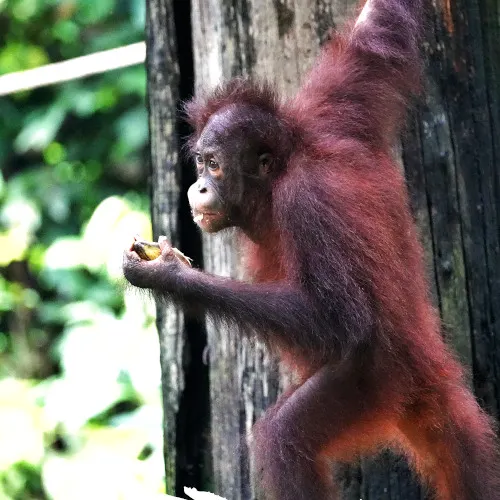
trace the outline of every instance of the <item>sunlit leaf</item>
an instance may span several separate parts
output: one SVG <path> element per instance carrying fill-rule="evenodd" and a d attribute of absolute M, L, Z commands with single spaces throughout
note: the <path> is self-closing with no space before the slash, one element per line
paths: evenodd
<path fill-rule="evenodd" d="M 94 416 L 100 413 L 121 399 L 124 388 L 115 380 L 109 377 L 103 377 L 100 381 L 98 377 L 92 374 L 86 381 L 84 377 L 67 377 L 62 379 L 54 380 L 50 387 L 45 398 L 44 412 L 45 416 L 53 425 L 60 424 L 70 432 L 75 432 Z M 89 362 L 89 358 L 85 355 L 85 359 Z"/>
<path fill-rule="evenodd" d="M 163 489 L 163 476 L 162 453 L 158 450 L 146 460 L 142 461 L 137 458 L 142 448 L 148 443 L 147 436 L 139 430 L 123 428 L 110 428 L 106 429 L 87 429 L 84 434 L 84 447 L 77 453 L 67 457 L 50 455 L 43 467 L 43 479 L 48 492 L 53 500 L 86 500 L 90 498 L 98 500 L 145 500 L 158 498 Z"/>
<path fill-rule="evenodd" d="M 15 227 L 3 233 L 0 233 L 0 266 L 6 266 L 12 262 L 22 260 L 29 246 L 30 239 L 30 235 L 23 227 Z"/>
<path fill-rule="evenodd" d="M 27 232 L 33 232 L 40 226 L 41 218 L 38 208 L 31 200 L 23 198 L 19 196 L 13 195 L 8 198 L 0 211 L 0 220 L 3 225 L 9 228 L 16 228 L 21 227 Z"/>
<path fill-rule="evenodd" d="M 135 234 L 140 234 L 147 238 L 151 238 L 151 225 L 149 217 L 143 213 L 131 210 L 130 206 L 122 199 L 115 197 L 110 197 L 105 200 L 96 208 L 84 231 L 83 239 L 86 249 L 86 264 L 89 268 L 96 269 L 105 265 L 110 275 L 116 277 L 121 275 L 121 263 L 123 250 L 130 245 Z"/>
<path fill-rule="evenodd" d="M 66 237 L 57 239 L 47 250 L 44 259 L 44 263 L 47 268 L 54 269 L 74 268 L 84 265 L 86 258 L 84 245 L 79 237 Z"/>
<path fill-rule="evenodd" d="M 20 461 L 24 461 L 35 464 L 42 459 L 44 452 L 44 446 L 43 435 L 46 428 L 43 411 L 35 402 L 34 394 L 31 390 L 32 385 L 28 382 L 11 379 L 5 379 L 0 382 L 0 443 L 0 470 L 4 470 L 8 466 Z"/>

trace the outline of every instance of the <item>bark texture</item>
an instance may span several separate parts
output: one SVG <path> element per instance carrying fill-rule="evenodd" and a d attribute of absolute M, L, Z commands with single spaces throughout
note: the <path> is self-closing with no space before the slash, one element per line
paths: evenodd
<path fill-rule="evenodd" d="M 179 71 L 177 60 L 177 47 L 174 34 L 173 15 L 173 3 L 169 0 L 155 0 L 147 2 L 147 52 L 148 98 L 150 129 L 151 163 L 151 206 L 153 226 L 155 238 L 161 234 L 166 235 L 175 245 L 179 238 L 178 229 L 177 210 L 180 194 L 177 169 L 178 161 L 178 142 L 175 132 L 176 115 L 175 108 L 178 99 Z M 167 490 L 172 493 L 175 482 L 176 466 L 175 440 L 176 432 L 175 423 L 179 405 L 179 395 L 183 387 L 182 355 L 183 345 L 183 318 L 181 313 L 172 306 L 166 307 L 158 302 L 157 307 L 157 323 L 160 339 L 160 351 L 162 371 L 162 388 L 164 412 L 164 450 Z"/>
<path fill-rule="evenodd" d="M 190 220 L 189 209 L 185 194 L 194 174 L 185 166 L 181 151 L 184 139 L 188 131 L 179 114 L 180 102 L 192 95 L 192 50 L 189 29 L 190 5 L 183 0 L 152 0 L 147 2 L 147 64 L 151 162 L 151 208 L 154 236 L 164 235 L 177 247 L 181 248 L 200 264 L 201 258 L 201 240 Z M 162 389 L 164 413 L 164 450 L 167 493 L 182 493 L 184 484 L 199 484 L 208 482 L 211 473 L 207 441 L 209 421 L 208 369 L 203 360 L 203 353 L 206 346 L 206 336 L 203 326 L 198 322 L 185 318 L 179 309 L 157 300 L 157 325 L 159 334 L 162 375 Z M 182 29 L 183 23 L 188 28 L 187 37 Z"/>

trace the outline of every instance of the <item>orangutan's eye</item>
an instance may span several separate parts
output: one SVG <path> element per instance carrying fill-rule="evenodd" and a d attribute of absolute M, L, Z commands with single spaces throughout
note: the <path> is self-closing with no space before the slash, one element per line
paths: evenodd
<path fill-rule="evenodd" d="M 219 169 L 219 165 L 217 163 L 214 159 L 211 159 L 209 162 L 209 167 L 208 165 L 209 170 L 213 171 L 217 171 Z"/>

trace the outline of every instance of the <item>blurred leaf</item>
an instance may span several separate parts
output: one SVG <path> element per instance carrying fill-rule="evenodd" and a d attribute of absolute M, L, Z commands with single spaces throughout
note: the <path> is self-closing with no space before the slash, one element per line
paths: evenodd
<path fill-rule="evenodd" d="M 132 17 L 132 21 L 135 27 L 139 28 L 139 29 L 143 27 L 145 23 L 146 13 L 146 3 L 142 0 L 130 0 L 130 6 Z"/>
<path fill-rule="evenodd" d="M 7 334 L 2 332 L 0 332 L 0 353 L 2 353 L 2 354 L 6 352 L 9 344 L 9 340 Z M 0 298 L 2 294 L 2 293 L 0 290 Z M 1 302 L 1 297 L 0 299 L 0 304 Z M 0 310 L 1 308 L 1 303 L 0 305 Z"/>
<path fill-rule="evenodd" d="M 75 22 L 70 19 L 61 19 L 54 24 L 52 28 L 52 33 L 55 39 L 60 41 L 66 44 L 74 43 L 78 38 L 80 34 L 80 28 Z"/>
<path fill-rule="evenodd" d="M 100 110 L 105 109 L 113 108 L 116 104 L 118 99 L 118 92 L 116 88 L 111 86 L 103 86 L 97 91 L 96 96 L 96 109 Z"/>
<path fill-rule="evenodd" d="M 60 102 L 56 102 L 45 111 L 36 111 L 27 116 L 25 125 L 15 140 L 15 148 L 18 153 L 25 153 L 31 149 L 39 151 L 47 147 L 49 143 L 53 141 L 62 124 L 66 114 L 66 105 Z"/>
<path fill-rule="evenodd" d="M 65 158 L 66 154 L 65 149 L 63 145 L 55 141 L 48 145 L 44 152 L 44 158 L 45 162 L 51 165 L 54 165 L 60 162 Z"/>
<path fill-rule="evenodd" d="M 15 194 L 8 197 L 0 211 L 0 224 L 8 229 L 4 232 L 0 232 L 0 265 L 6 266 L 11 262 L 15 260 L 21 260 L 24 256 L 32 239 L 33 233 L 37 230 L 40 225 L 41 221 L 40 213 L 35 205 L 29 201 L 21 198 Z"/>
<path fill-rule="evenodd" d="M 139 149 L 147 144 L 149 131 L 148 126 L 148 119 L 145 107 L 141 107 L 129 111 L 124 114 L 117 123 L 117 129 L 118 141 L 116 145 L 113 149 L 113 154 L 116 161 L 126 157 L 133 151 Z"/>
<path fill-rule="evenodd" d="M 10 228 L 22 228 L 27 232 L 34 232 L 40 226 L 41 222 L 40 213 L 37 206 L 30 200 L 24 198 L 16 193 L 10 193 L 0 211 L 0 221 L 3 226 Z"/>
<path fill-rule="evenodd" d="M 11 11 L 13 15 L 18 21 L 25 22 L 29 20 L 33 16 L 37 13 L 38 4 L 37 0 L 12 0 L 12 7 Z"/>
<path fill-rule="evenodd" d="M 35 396 L 31 389 L 33 385 L 29 382 L 10 379 L 0 381 L 0 426 L 0 441 L 2 445 L 0 449 L 0 470 L 4 470 L 10 465 L 23 461 L 34 464 L 39 463 L 44 453 L 43 435 L 46 428 L 43 411 L 35 402 Z M 16 428 L 16 432 L 11 431 Z"/>
<path fill-rule="evenodd" d="M 20 227 L 16 227 L 0 234 L 0 266 L 6 266 L 12 262 L 21 260 L 24 257 L 29 245 L 30 237 L 29 233 Z"/>
<path fill-rule="evenodd" d="M 117 81 L 117 85 L 121 93 L 126 94 L 136 94 L 143 98 L 146 96 L 146 71 L 144 65 L 138 65 L 128 69 L 120 74 Z"/>
<path fill-rule="evenodd" d="M 44 286 L 51 290 L 57 291 L 58 294 L 66 300 L 70 300 L 72 301 L 81 299 L 85 295 L 85 291 L 96 282 L 89 276 L 79 270 L 67 269 L 59 269 L 43 268 L 39 276 L 39 278 L 44 285 Z"/>
<path fill-rule="evenodd" d="M 12 500 L 42 500 L 46 498 L 43 487 L 40 468 L 36 465 L 23 461 L 15 464 L 11 467 L 0 474 L 1 482 L 0 498 Z"/>
<path fill-rule="evenodd" d="M 43 48 L 35 45 L 31 45 L 14 42 L 9 42 L 0 51 L 0 74 L 4 74 L 19 71 L 25 70 L 41 66 L 50 62 L 47 54 Z"/>
<path fill-rule="evenodd" d="M 81 22 L 89 24 L 101 21 L 113 13 L 115 6 L 115 0 L 79 0 L 77 17 Z"/>
<path fill-rule="evenodd" d="M 42 267 L 45 253 L 45 247 L 40 244 L 34 244 L 30 246 L 28 256 L 28 261 L 30 269 L 34 273 L 38 273 Z"/>
<path fill-rule="evenodd" d="M 60 238 L 53 243 L 47 250 L 45 254 L 44 265 L 50 269 L 62 269 L 80 267 L 85 263 L 85 249 L 79 237 L 70 237 Z"/>
<path fill-rule="evenodd" d="M 50 456 L 43 466 L 43 479 L 52 500 L 87 500 L 91 498 L 97 500 L 107 500 L 118 499 L 122 500 L 153 499 L 159 500 L 164 489 L 163 480 L 162 450 L 153 448 L 154 453 L 143 462 L 137 458 L 141 451 L 148 443 L 147 434 L 140 429 L 120 427 L 116 428 L 87 428 L 84 434 L 84 445 L 78 453 L 64 459 L 55 455 Z M 92 481 L 87 480 L 91 477 Z"/>
<path fill-rule="evenodd" d="M 99 382 L 93 377 L 87 379 L 83 377 L 71 377 L 54 380 L 45 398 L 44 412 L 46 417 L 55 425 L 60 424 L 70 432 L 76 432 L 91 418 L 113 405 L 123 397 L 123 387 L 115 380 L 106 377 Z"/>
<path fill-rule="evenodd" d="M 107 31 L 94 37 L 89 41 L 88 52 L 95 52 L 114 48 L 141 41 L 144 38 L 143 29 L 133 29 L 130 23 L 125 22 L 112 31 Z"/>
<path fill-rule="evenodd" d="M 15 300 L 15 296 L 13 288 L 15 285 L 7 280 L 0 274 L 0 311 L 7 311 L 11 310 L 14 306 Z"/>
<path fill-rule="evenodd" d="M 103 201 L 95 210 L 84 231 L 83 240 L 85 244 L 86 264 L 90 269 L 96 269 L 105 265 L 109 274 L 116 277 L 121 275 L 121 261 L 124 247 L 129 246 L 134 234 L 143 234 L 145 238 L 151 237 L 151 226 L 149 217 L 142 213 L 131 210 L 130 206 L 123 200 L 117 197 L 110 197 Z"/>
<path fill-rule="evenodd" d="M 63 93 L 64 99 L 75 113 L 81 117 L 89 116 L 96 111 L 96 94 L 92 89 L 80 84 L 79 82 L 70 82 L 66 87 Z"/>

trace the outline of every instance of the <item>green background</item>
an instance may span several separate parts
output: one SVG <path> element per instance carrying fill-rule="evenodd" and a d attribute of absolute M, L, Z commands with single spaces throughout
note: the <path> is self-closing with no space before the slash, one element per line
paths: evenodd
<path fill-rule="evenodd" d="M 148 499 L 163 491 L 160 379 L 159 357 L 152 300 L 125 288 L 120 268 L 122 250 L 136 232 L 149 239 L 151 233 L 146 189 L 148 128 L 145 101 L 145 67 L 137 66 L 0 98 L 0 499 Z M 144 0 L 0 0 L 0 74 L 19 71 L 141 41 L 144 37 Z"/>

